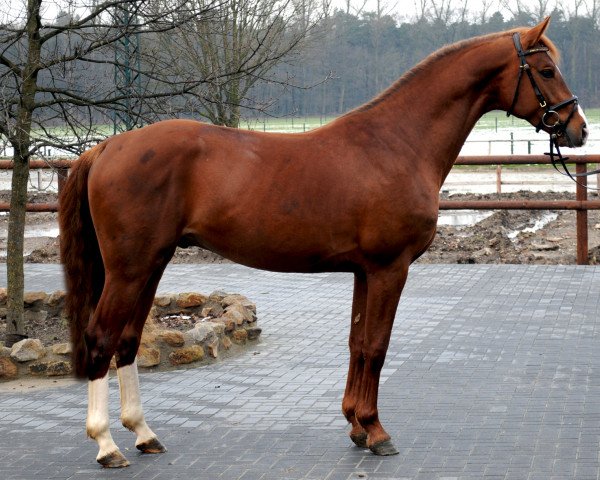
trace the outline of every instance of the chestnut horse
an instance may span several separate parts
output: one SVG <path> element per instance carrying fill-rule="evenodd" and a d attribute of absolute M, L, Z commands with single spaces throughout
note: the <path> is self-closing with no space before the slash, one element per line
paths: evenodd
<path fill-rule="evenodd" d="M 536 26 L 473 38 L 444 48 L 423 61 L 375 99 L 320 128 L 301 134 L 272 134 L 232 129 L 185 120 L 168 120 L 109 138 L 83 154 L 73 167 L 60 199 L 61 254 L 65 269 L 75 372 L 89 380 L 87 434 L 99 443 L 98 463 L 111 468 L 128 465 L 109 432 L 107 374 L 111 358 L 116 354 L 123 425 L 137 434 L 136 447 L 146 453 L 159 453 L 165 449 L 145 422 L 140 400 L 136 356 L 142 330 L 162 274 L 177 246 L 198 245 L 246 266 L 282 272 L 344 271 L 354 273 L 349 369 L 342 410 L 351 425 L 350 438 L 357 445 L 383 456 L 397 453 L 377 415 L 378 386 L 397 307 L 410 264 L 430 246 L 436 232 L 439 191 L 468 134 L 483 113 L 497 109 L 508 111 L 553 135 L 558 145 L 583 146 L 587 135 L 586 119 L 556 67 L 558 52 L 545 35 L 548 18 Z"/>

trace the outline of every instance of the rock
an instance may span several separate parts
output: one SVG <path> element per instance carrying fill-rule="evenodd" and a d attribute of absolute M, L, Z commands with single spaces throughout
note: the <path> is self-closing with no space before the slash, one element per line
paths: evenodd
<path fill-rule="evenodd" d="M 142 336 L 139 342 L 143 345 L 150 345 L 156 342 L 157 338 L 158 328 L 155 321 L 151 318 L 148 318 L 145 323 L 142 332 Z"/>
<path fill-rule="evenodd" d="M 253 311 L 248 308 L 243 306 L 240 304 L 234 304 L 226 307 L 226 313 L 233 312 L 237 315 L 237 314 L 241 315 L 246 322 L 251 323 L 255 320 L 255 315 Z"/>
<path fill-rule="evenodd" d="M 203 306 L 201 313 L 201 317 L 212 317 L 216 318 L 221 316 L 223 314 L 224 310 L 221 304 L 209 298 L 209 299 Z"/>
<path fill-rule="evenodd" d="M 216 290 L 211 293 L 208 298 L 213 301 L 221 303 L 220 302 L 228 295 L 225 291 Z"/>
<path fill-rule="evenodd" d="M 158 339 L 162 341 L 166 344 L 172 347 L 182 347 L 185 343 L 185 339 L 183 333 L 175 330 L 164 329 L 166 330 L 160 330 L 156 335 Z"/>
<path fill-rule="evenodd" d="M 554 251 L 559 249 L 559 245 L 555 244 L 546 243 L 544 244 L 537 244 L 533 243 L 530 248 L 540 251 Z"/>
<path fill-rule="evenodd" d="M 206 300 L 206 296 L 198 293 L 183 293 L 178 296 L 176 303 L 178 307 L 183 308 L 198 307 L 202 305 Z"/>
<path fill-rule="evenodd" d="M 70 361 L 61 360 L 59 361 L 55 361 L 48 364 L 47 375 L 50 376 L 71 375 L 72 371 L 72 365 Z"/>
<path fill-rule="evenodd" d="M 170 305 L 172 300 L 170 295 L 164 295 L 162 296 L 156 296 L 154 300 L 154 305 L 160 307 L 166 307 Z"/>
<path fill-rule="evenodd" d="M 54 361 L 48 362 L 36 363 L 29 365 L 29 370 L 30 374 L 35 375 L 60 376 L 68 375 L 72 373 L 72 367 L 70 361 L 61 360 L 59 361 Z"/>
<path fill-rule="evenodd" d="M 216 335 L 220 336 L 224 334 L 225 332 L 225 325 L 223 322 L 217 321 L 204 321 L 206 322 L 201 322 L 208 325 L 212 328 Z"/>
<path fill-rule="evenodd" d="M 199 345 L 190 345 L 192 346 L 184 347 L 180 348 L 173 351 L 169 354 L 169 359 L 172 365 L 180 365 L 187 364 L 204 359 L 204 352 L 203 348 Z"/>
<path fill-rule="evenodd" d="M 187 331 L 186 333 L 191 339 L 194 343 L 199 344 L 212 341 L 216 335 L 213 327 L 210 323 L 212 322 L 201 322 L 196 324 L 193 328 Z"/>
<path fill-rule="evenodd" d="M 5 305 L 7 301 L 7 292 L 6 288 L 0 288 L 0 305 Z"/>
<path fill-rule="evenodd" d="M 251 327 L 246 329 L 246 331 L 248 336 L 248 340 L 255 340 L 259 337 L 263 330 L 259 327 Z"/>
<path fill-rule="evenodd" d="M 64 301 L 66 296 L 66 292 L 60 290 L 54 292 L 47 297 L 46 303 L 50 306 L 56 306 L 60 305 L 65 302 Z"/>
<path fill-rule="evenodd" d="M 230 338 L 228 336 L 224 336 L 221 341 L 221 343 L 224 349 L 227 350 L 232 346 L 232 342 Z"/>
<path fill-rule="evenodd" d="M 41 359 L 46 353 L 46 352 L 42 343 L 39 339 L 31 339 L 27 338 L 16 343 L 12 346 L 11 353 L 11 357 L 19 362 L 23 362 Z"/>
<path fill-rule="evenodd" d="M 256 313 L 256 305 L 252 302 L 246 297 L 242 295 L 238 294 L 232 294 L 228 295 L 222 299 L 222 303 L 227 306 L 232 306 L 230 305 L 238 304 L 245 308 L 247 308 Z"/>
<path fill-rule="evenodd" d="M 247 330 L 243 329 L 237 329 L 239 330 L 234 330 L 232 334 L 232 341 L 235 343 L 240 345 L 245 344 L 248 338 L 248 334 Z"/>
<path fill-rule="evenodd" d="M 70 355 L 72 351 L 72 346 L 70 342 L 65 342 L 67 343 L 62 343 L 56 344 L 51 347 L 52 353 L 59 355 Z"/>
<path fill-rule="evenodd" d="M 212 342 L 207 345 L 208 353 L 209 351 L 210 356 L 214 358 L 218 358 L 218 354 L 219 340 L 218 338 L 215 338 Z"/>
<path fill-rule="evenodd" d="M 44 292 L 26 292 L 24 295 L 24 302 L 25 304 L 30 306 L 37 302 L 43 303 L 46 299 L 48 295 Z"/>
<path fill-rule="evenodd" d="M 16 378 L 18 374 L 18 370 L 17 366 L 13 361 L 3 356 L 0 360 L 0 379 L 5 380 L 9 379 Z"/>
<path fill-rule="evenodd" d="M 24 315 L 24 319 L 26 324 L 43 324 L 47 320 L 48 316 L 48 312 L 44 310 L 35 311 L 33 310 L 25 310 Z"/>
<path fill-rule="evenodd" d="M 229 321 L 235 322 L 235 325 L 241 326 L 245 319 L 243 314 L 237 309 L 228 310 L 218 319 L 227 325 Z"/>
<path fill-rule="evenodd" d="M 231 332 L 236 329 L 237 324 L 236 320 L 232 318 L 226 317 L 220 317 L 219 321 L 225 325 L 225 331 L 227 332 Z"/>
<path fill-rule="evenodd" d="M 146 368 L 152 367 L 160 364 L 160 350 L 154 347 L 148 347 L 140 344 L 137 355 L 137 363 L 139 367 Z"/>
<path fill-rule="evenodd" d="M 7 346 L 2 345 L 1 347 L 0 345 L 0 357 L 10 357 L 11 352 L 11 348 L 5 347 Z"/>

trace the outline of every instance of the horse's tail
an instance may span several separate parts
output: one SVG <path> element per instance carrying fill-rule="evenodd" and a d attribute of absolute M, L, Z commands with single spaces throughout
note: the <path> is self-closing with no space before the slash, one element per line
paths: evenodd
<path fill-rule="evenodd" d="M 84 333 L 100 297 L 104 282 L 104 268 L 95 230 L 90 213 L 88 197 L 88 176 L 92 164 L 105 148 L 103 143 L 82 154 L 72 167 L 70 174 L 59 197 L 60 254 L 64 269 L 66 288 L 65 311 L 70 323 L 72 350 L 72 363 L 76 377 L 83 378 L 87 376 L 87 350 L 84 337 Z"/>

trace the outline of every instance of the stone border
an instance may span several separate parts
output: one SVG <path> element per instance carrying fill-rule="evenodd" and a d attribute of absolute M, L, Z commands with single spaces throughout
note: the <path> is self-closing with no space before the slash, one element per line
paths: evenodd
<path fill-rule="evenodd" d="M 137 358 L 139 368 L 162 370 L 190 364 L 203 364 L 221 359 L 245 345 L 255 343 L 260 336 L 261 330 L 257 325 L 256 308 L 255 304 L 242 295 L 216 291 L 208 296 L 195 292 L 157 296 L 145 325 Z M 71 343 L 62 343 L 46 346 L 38 339 L 28 337 L 9 348 L 0 343 L 0 381 L 7 381 L 26 376 L 51 377 L 69 375 L 73 372 L 70 361 Z M 65 293 L 58 291 L 53 293 L 31 292 L 25 294 L 26 316 L 57 316 L 67 323 L 63 312 Z M 172 329 L 163 329 L 155 320 L 170 315 L 185 315 L 196 319 L 194 327 L 184 332 Z M 0 289 L 0 309 L 6 308 L 6 289 Z M 110 368 L 117 368 L 113 357 Z"/>

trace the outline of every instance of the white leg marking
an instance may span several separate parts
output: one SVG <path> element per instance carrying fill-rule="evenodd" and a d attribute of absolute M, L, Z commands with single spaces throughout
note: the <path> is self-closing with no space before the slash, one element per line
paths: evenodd
<path fill-rule="evenodd" d="M 157 438 L 156 434 L 148 427 L 145 420 L 141 403 L 139 381 L 137 365 L 137 359 L 132 364 L 117 369 L 120 390 L 121 408 L 121 421 L 123 425 L 137 435 L 136 446 L 146 443 Z"/>
<path fill-rule="evenodd" d="M 119 450 L 112 438 L 109 428 L 109 417 L 108 402 L 109 398 L 108 377 L 108 372 L 104 377 L 99 379 L 88 382 L 88 412 L 86 424 L 87 435 L 98 443 L 99 447 L 98 460 Z"/>

